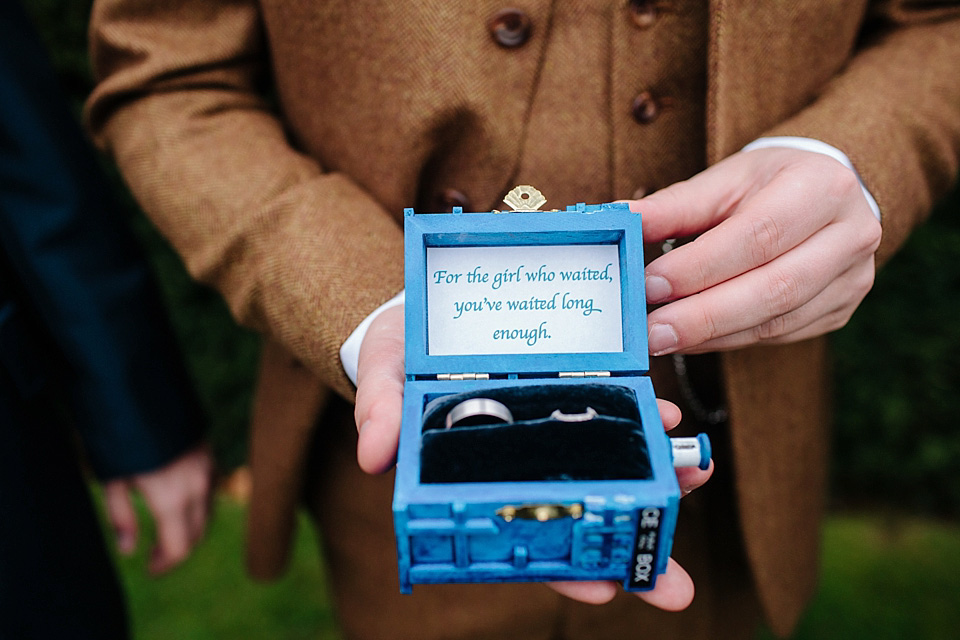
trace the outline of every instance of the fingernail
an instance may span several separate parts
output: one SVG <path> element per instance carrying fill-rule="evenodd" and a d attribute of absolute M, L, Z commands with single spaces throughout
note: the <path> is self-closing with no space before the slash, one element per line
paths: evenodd
<path fill-rule="evenodd" d="M 668 280 L 660 276 L 648 276 L 645 278 L 646 298 L 648 303 L 657 303 L 667 299 L 672 295 L 672 288 Z"/>
<path fill-rule="evenodd" d="M 670 324 L 652 324 L 648 332 L 648 348 L 650 353 L 655 356 L 670 352 L 677 346 L 679 338 L 676 332 Z"/>

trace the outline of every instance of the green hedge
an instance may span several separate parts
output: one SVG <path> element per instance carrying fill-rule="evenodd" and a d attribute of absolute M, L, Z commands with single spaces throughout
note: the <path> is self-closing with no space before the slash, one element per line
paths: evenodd
<path fill-rule="evenodd" d="M 840 501 L 879 502 L 925 512 L 960 516 L 960 430 L 956 429 L 960 412 L 960 238 L 960 197 L 956 191 L 937 208 L 929 223 L 917 230 L 900 253 L 878 273 L 876 284 L 847 327 L 834 335 L 837 424 L 833 468 L 834 494 Z"/>

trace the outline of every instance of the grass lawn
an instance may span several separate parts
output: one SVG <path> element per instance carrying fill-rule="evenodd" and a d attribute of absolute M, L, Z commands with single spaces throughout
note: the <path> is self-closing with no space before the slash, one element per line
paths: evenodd
<path fill-rule="evenodd" d="M 305 518 L 300 520 L 289 572 L 278 582 L 266 584 L 255 582 L 246 575 L 243 564 L 243 541 L 245 537 L 245 508 L 229 498 L 219 498 L 215 507 L 215 516 L 205 539 L 186 563 L 165 576 L 151 579 L 146 572 L 148 550 L 142 542 L 134 556 L 117 560 L 126 589 L 136 640 L 297 640 L 335 640 L 340 638 L 330 606 L 317 546 L 310 522 Z M 140 504 L 141 522 L 146 525 L 145 510 Z M 153 531 L 146 530 L 143 537 L 148 540 Z"/>
<path fill-rule="evenodd" d="M 958 525 L 912 519 L 891 519 L 874 515 L 834 515 L 826 523 L 821 589 L 794 636 L 795 640 L 953 640 L 960 637 L 960 529 Z M 311 526 L 305 519 L 300 523 L 290 571 L 280 582 L 267 585 L 252 582 L 244 573 L 241 559 L 245 508 L 228 498 L 219 498 L 211 531 L 189 562 L 169 575 L 154 580 L 145 576 L 146 550 L 141 548 L 136 556 L 118 560 L 129 595 L 136 640 L 249 640 L 339 639 Z M 771 640 L 773 636 L 761 631 L 757 640 Z"/>
<path fill-rule="evenodd" d="M 873 516 L 833 516 L 826 524 L 820 591 L 797 631 L 795 638 L 806 640 L 954 640 L 960 637 L 960 526 L 919 520 L 891 520 Z"/>

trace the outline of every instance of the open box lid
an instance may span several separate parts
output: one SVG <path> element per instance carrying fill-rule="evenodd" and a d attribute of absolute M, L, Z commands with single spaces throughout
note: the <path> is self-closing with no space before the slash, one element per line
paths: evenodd
<path fill-rule="evenodd" d="M 569 206 L 566 211 L 538 211 L 544 199 L 533 187 L 516 187 L 504 201 L 520 209 L 509 212 L 464 213 L 457 207 L 452 214 L 418 214 L 405 209 L 406 369 L 408 379 L 433 378 L 439 374 L 488 374 L 492 377 L 551 377 L 605 371 L 613 375 L 638 375 L 649 369 L 644 282 L 641 215 L 630 212 L 626 203 Z"/>

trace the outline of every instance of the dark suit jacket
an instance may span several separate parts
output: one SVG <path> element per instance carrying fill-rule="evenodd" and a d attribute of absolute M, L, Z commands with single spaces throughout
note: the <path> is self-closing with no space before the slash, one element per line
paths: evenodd
<path fill-rule="evenodd" d="M 17 2 L 0 3 L 0 279 L 0 394 L 46 411 L 51 405 L 34 401 L 44 392 L 61 391 L 96 474 L 103 478 L 125 476 L 162 466 L 198 441 L 203 418 L 181 362 L 157 292 L 136 243 L 107 193 L 96 159 L 67 108 L 44 52 Z M 0 416 L 0 429 L 6 428 L 7 416 Z"/>

